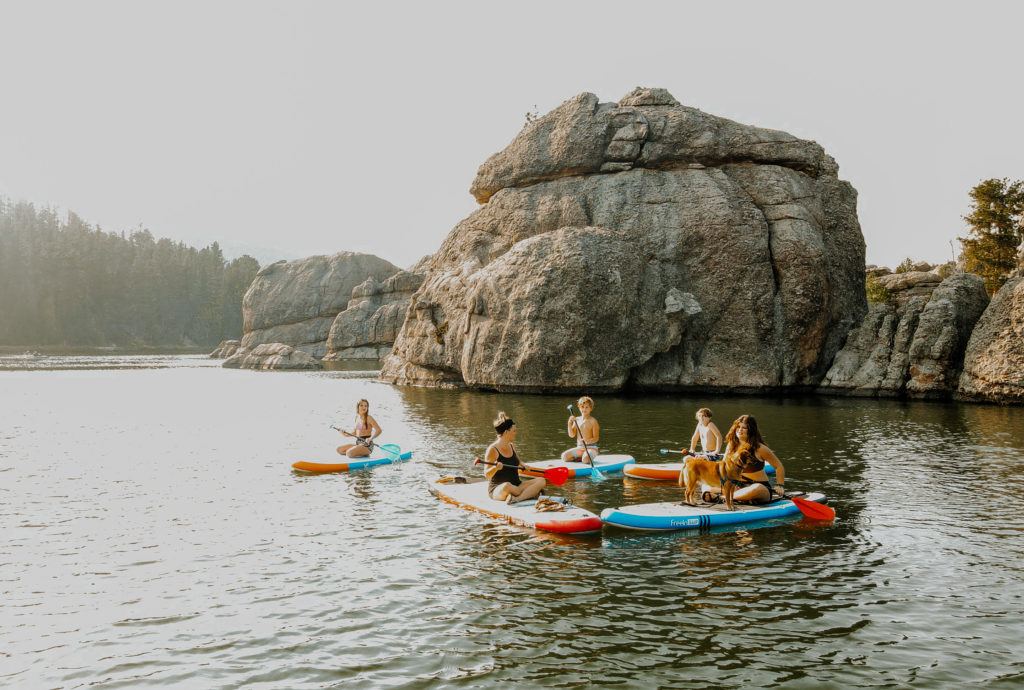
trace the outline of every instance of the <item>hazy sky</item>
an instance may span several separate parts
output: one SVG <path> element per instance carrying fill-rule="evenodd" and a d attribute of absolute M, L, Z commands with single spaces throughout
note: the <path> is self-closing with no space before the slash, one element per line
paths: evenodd
<path fill-rule="evenodd" d="M 988 177 L 1024 178 L 1024 95 L 1019 71 L 1024 2 L 975 2 L 944 10 L 932 3 L 590 2 L 182 2 L 0 0 L 0 195 L 72 211 L 109 232 L 145 225 L 155 234 L 202 246 L 217 239 L 230 250 L 240 244 L 266 261 L 276 251 L 288 258 L 347 250 L 375 253 L 404 267 L 435 250 L 453 226 L 477 207 L 468 190 L 480 163 L 513 140 L 529 111 L 546 112 L 582 91 L 594 92 L 603 101 L 617 101 L 637 85 L 666 88 L 682 103 L 744 123 L 781 130 L 819 142 L 839 163 L 841 176 L 859 191 L 858 210 L 870 262 L 893 266 L 906 256 L 938 263 L 951 257 L 950 241 L 964 234 L 969 188 Z"/>

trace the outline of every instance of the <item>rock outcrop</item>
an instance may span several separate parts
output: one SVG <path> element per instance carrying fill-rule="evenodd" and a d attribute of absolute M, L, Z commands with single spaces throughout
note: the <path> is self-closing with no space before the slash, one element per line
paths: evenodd
<path fill-rule="evenodd" d="M 984 401 L 1019 404 L 1024 403 L 1024 278 L 1019 270 L 995 295 L 976 325 L 966 349 L 963 371 L 959 379 L 958 398 L 963 400 Z"/>
<path fill-rule="evenodd" d="M 866 396 L 928 398 L 949 398 L 954 393 L 964 360 L 964 352 L 976 322 L 989 303 L 983 280 L 978 276 L 962 273 L 943 280 L 937 274 L 929 272 L 909 272 L 884 275 L 878 279 L 889 291 L 890 301 L 873 305 L 860 326 L 853 331 L 822 382 L 821 392 Z"/>
<path fill-rule="evenodd" d="M 225 359 L 230 357 L 236 353 L 241 346 L 241 340 L 223 340 L 212 353 L 208 357 L 216 359 Z"/>
<path fill-rule="evenodd" d="M 864 290 L 864 243 L 856 215 L 856 190 L 837 177 L 837 164 L 817 144 L 780 132 L 743 125 L 681 105 L 662 89 L 637 89 L 619 103 L 600 103 L 594 94 L 581 94 L 525 128 L 508 148 L 483 163 L 470 191 L 484 205 L 454 228 L 430 263 L 424 285 L 416 292 L 381 377 L 388 381 L 421 385 L 470 386 L 508 390 L 618 389 L 626 386 L 671 389 L 690 387 L 757 390 L 815 386 L 820 381 L 847 334 L 868 310 Z"/>
<path fill-rule="evenodd" d="M 323 368 L 321 362 L 306 352 L 282 343 L 259 344 L 251 350 L 242 349 L 225 361 L 222 366 L 228 368 L 234 368 L 264 370 L 318 370 Z"/>
<path fill-rule="evenodd" d="M 316 256 L 289 262 L 277 262 L 261 269 L 243 299 L 243 329 L 242 348 L 247 351 L 265 343 L 285 343 L 320 359 L 328 352 L 327 342 L 334 320 L 349 304 L 354 289 L 369 279 L 383 282 L 400 271 L 398 267 L 376 256 L 349 252 L 341 252 L 330 256 Z"/>
<path fill-rule="evenodd" d="M 372 277 L 353 289 L 352 297 L 345 310 L 338 314 L 329 331 L 326 360 L 359 359 L 381 359 L 388 354 L 405 317 L 410 298 L 423 283 L 423 274 L 401 271 L 381 283 Z"/>

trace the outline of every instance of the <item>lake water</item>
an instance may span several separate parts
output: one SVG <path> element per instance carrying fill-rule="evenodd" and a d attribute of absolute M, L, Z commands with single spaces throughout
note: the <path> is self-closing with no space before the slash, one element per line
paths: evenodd
<path fill-rule="evenodd" d="M 431 497 L 425 483 L 441 474 L 478 474 L 471 461 L 494 439 L 490 423 L 500 408 L 516 419 L 523 459 L 544 459 L 571 445 L 563 432 L 570 398 L 400 388 L 376 382 L 372 372 L 268 373 L 228 370 L 201 356 L 0 357 L 0 686 L 18 688 L 254 688 L 558 686 L 583 687 L 1021 687 L 1024 683 L 1024 527 L 1020 500 L 1024 462 L 1024 408 L 823 398 L 600 396 L 596 406 L 603 449 L 658 462 L 658 449 L 688 442 L 696 408 L 710 406 L 722 431 L 742 412 L 757 415 L 767 442 L 784 461 L 790 489 L 824 491 L 839 514 L 832 524 L 793 518 L 761 526 L 707 534 L 617 532 L 564 538 L 500 524 Z M 415 450 L 413 461 L 347 474 L 304 476 L 289 469 L 294 460 L 333 461 L 340 437 L 328 424 L 350 425 L 356 400 L 365 396 L 388 441 Z M 619 474 L 549 489 L 588 509 L 681 498 L 674 485 L 626 480 Z"/>

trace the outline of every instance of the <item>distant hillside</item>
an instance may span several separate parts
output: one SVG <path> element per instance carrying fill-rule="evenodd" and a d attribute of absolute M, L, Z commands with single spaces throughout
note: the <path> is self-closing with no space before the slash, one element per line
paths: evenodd
<path fill-rule="evenodd" d="M 29 345 L 210 346 L 242 334 L 241 299 L 259 268 L 258 261 L 247 255 L 228 261 L 216 242 L 200 250 L 166 239 L 155 239 L 148 230 L 140 229 L 129 234 L 106 233 L 70 212 L 63 222 L 54 209 L 37 209 L 31 204 L 0 199 L 0 345 Z"/>

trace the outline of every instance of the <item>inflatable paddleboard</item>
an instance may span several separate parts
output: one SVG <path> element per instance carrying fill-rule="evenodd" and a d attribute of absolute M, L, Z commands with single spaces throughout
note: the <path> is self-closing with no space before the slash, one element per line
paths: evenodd
<path fill-rule="evenodd" d="M 409 451 L 403 453 L 398 445 L 392 444 L 385 444 L 376 446 L 370 456 L 362 458 L 350 458 L 347 462 L 331 463 L 320 463 L 300 461 L 292 464 L 292 468 L 306 472 L 317 473 L 343 472 L 407 460 L 411 458 L 413 452 Z"/>
<path fill-rule="evenodd" d="M 698 504 L 694 506 L 670 502 L 641 504 L 617 508 L 607 508 L 602 511 L 601 518 L 607 524 L 634 530 L 664 530 L 695 529 L 772 519 L 801 513 L 799 509 L 791 500 L 782 499 L 765 505 L 750 505 L 735 503 L 735 510 L 729 511 L 724 504 Z M 821 503 L 827 503 L 823 493 L 811 493 L 799 496 L 805 500 Z"/>
<path fill-rule="evenodd" d="M 550 459 L 541 461 L 524 463 L 528 470 L 520 470 L 520 474 L 532 476 L 543 476 L 542 472 L 530 471 L 530 469 L 539 470 L 548 470 L 556 468 L 566 468 L 569 472 L 568 477 L 584 477 L 591 476 L 593 472 L 592 465 L 579 461 L 565 462 L 560 459 Z M 636 462 L 632 455 L 625 454 L 601 454 L 596 456 L 594 463 L 601 473 L 621 471 L 625 466 Z"/>
<path fill-rule="evenodd" d="M 674 462 L 672 463 L 642 464 L 636 464 L 628 465 L 623 468 L 623 472 L 626 476 L 637 479 L 674 481 L 678 482 L 680 473 L 684 464 L 683 462 Z M 766 473 L 773 476 L 776 472 L 774 467 L 766 463 L 764 467 Z"/>
<path fill-rule="evenodd" d="M 535 509 L 536 498 L 510 505 L 491 499 L 488 494 L 488 481 L 484 479 L 475 479 L 462 483 L 457 483 L 458 478 L 446 477 L 429 483 L 429 490 L 439 498 L 466 509 L 512 524 L 549 532 L 565 534 L 580 534 L 600 531 L 602 526 L 601 518 L 587 510 L 567 504 L 562 511 L 546 512 Z"/>

